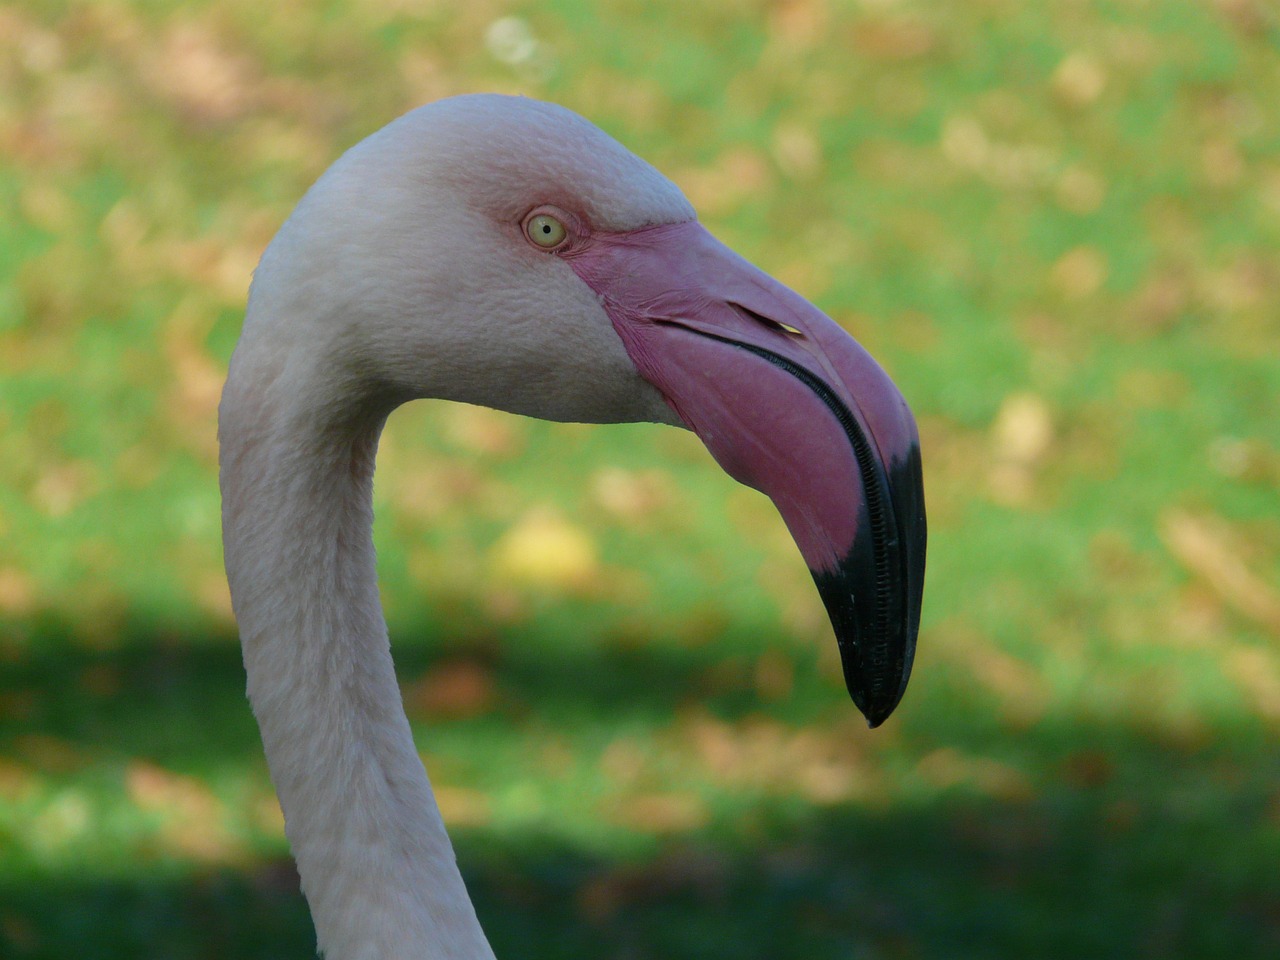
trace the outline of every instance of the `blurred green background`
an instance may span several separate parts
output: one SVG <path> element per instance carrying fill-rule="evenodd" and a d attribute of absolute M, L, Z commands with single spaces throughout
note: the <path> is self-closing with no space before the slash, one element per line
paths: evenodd
<path fill-rule="evenodd" d="M 724 477 L 693 437 L 667 428 L 555 426 L 443 403 L 418 403 L 393 416 L 381 452 L 377 499 L 381 577 L 406 703 L 481 916 L 500 958 L 1254 958 L 1280 955 L 1280 20 L 1269 0 L 655 2 L 651 0 L 223 2 L 30 0 L 0 8 L 0 957 L 307 958 L 315 945 L 249 709 L 220 560 L 214 412 L 255 258 L 307 186 L 341 151 L 413 105 L 458 92 L 495 89 L 557 100 L 591 118 L 676 179 L 718 236 L 822 306 L 884 362 L 918 412 L 924 445 L 932 539 L 924 621 L 911 691 L 890 723 L 868 732 L 844 694 L 830 629 L 802 561 L 768 502 Z"/>

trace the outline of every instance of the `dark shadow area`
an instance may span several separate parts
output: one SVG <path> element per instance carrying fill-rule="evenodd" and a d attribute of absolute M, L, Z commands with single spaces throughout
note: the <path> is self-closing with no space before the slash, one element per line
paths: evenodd
<path fill-rule="evenodd" d="M 257 731 L 244 696 L 245 680 L 237 638 L 233 633 L 201 632 L 138 618 L 125 624 L 112 648 L 101 648 L 78 641 L 73 626 L 47 616 L 24 628 L 26 646 L 14 660 L 0 667 L 0 692 L 9 708 L 0 715 L 0 750 L 30 761 L 32 736 L 52 736 L 75 749 L 93 750 L 98 758 L 143 756 L 160 763 L 177 763 L 191 771 L 259 750 Z"/>
<path fill-rule="evenodd" d="M 648 861 L 621 864 L 588 857 L 553 841 L 528 838 L 498 854 L 463 834 L 458 848 L 478 910 L 498 957 L 767 960 L 864 957 L 1015 958 L 1265 958 L 1280 952 L 1280 890 L 1272 876 L 1234 877 L 1213 862 L 1181 860 L 1173 850 L 1187 837 L 1165 823 L 1140 824 L 1119 838 L 1102 816 L 1061 818 L 1043 804 L 1019 809 L 959 802 L 946 807 L 873 816 L 837 811 L 818 812 L 750 848 L 697 841 L 674 843 Z M 4 957 L 26 960 L 61 958 L 304 958 L 312 955 L 313 933 L 290 866 L 285 862 L 260 868 L 251 875 L 221 873 L 139 883 L 45 878 L 1 891 Z"/>
<path fill-rule="evenodd" d="M 1028 789 L 984 794 L 963 783 L 860 805 L 815 806 L 793 797 L 763 800 L 748 823 L 713 822 L 625 860 L 604 859 L 551 836 L 456 830 L 457 849 L 481 918 L 500 958 L 655 960 L 846 960 L 850 958 L 1264 958 L 1280 953 L 1280 761 L 1261 728 L 1225 721 L 1188 742 L 1128 726 L 1052 716 L 1020 731 L 1002 727 L 989 704 L 950 692 L 901 716 L 895 755 L 913 764 L 943 749 L 997 756 L 1027 776 Z M 261 746 L 244 698 L 239 650 L 232 636 L 180 634 L 135 622 L 115 650 L 94 650 L 59 636 L 63 624 L 31 625 L 31 652 L 0 670 L 0 755 L 29 765 L 32 737 L 55 737 L 99 759 L 140 757 L 192 773 L 235 762 L 257 763 Z M 310 957 L 314 938 L 291 864 L 282 860 L 238 870 L 161 867 L 144 881 L 72 876 L 25 867 L 0 881 L 0 957 L 22 960 L 74 957 L 83 960 Z M 503 643 L 475 645 L 466 655 L 487 658 L 500 688 L 520 692 L 495 709 L 553 724 L 581 715 L 604 727 L 669 712 L 699 696 L 725 719 L 772 709 L 749 690 L 730 695 L 707 690 L 706 672 L 728 649 L 601 648 L 552 659 Z M 440 646 L 427 634 L 396 648 L 402 676 L 408 680 L 460 649 Z"/>
<path fill-rule="evenodd" d="M 101 751 L 100 756 L 143 757 L 192 772 L 261 753 L 258 735 L 245 695 L 245 677 L 236 634 L 158 624 L 139 617 L 126 623 L 112 648 L 97 647 L 76 641 L 74 627 L 47 617 L 25 629 L 28 646 L 9 663 L 0 666 L 0 695 L 8 708 L 0 712 L 0 755 L 35 734 L 55 736 L 75 747 Z M 410 637 L 392 639 L 397 673 L 403 687 L 411 684 L 438 664 L 463 659 L 484 664 L 501 694 L 492 710 L 499 718 L 516 721 L 536 715 L 562 724 L 587 720 L 612 726 L 639 719 L 660 720 L 681 705 L 695 700 L 731 719 L 762 707 L 749 684 L 749 660 L 738 664 L 745 679 L 740 687 L 724 683 L 725 666 L 741 651 L 732 638 L 690 649 L 605 642 L 548 653 L 549 642 L 495 632 L 460 641 L 438 626 L 417 628 Z"/>
<path fill-rule="evenodd" d="M 627 866 L 584 862 L 568 851 L 547 849 L 538 857 L 516 855 L 495 866 L 470 858 L 470 883 L 498 956 L 745 959 L 866 957 L 995 958 L 1273 958 L 1280 949 L 1280 889 L 1268 868 L 1244 878 L 1227 865 L 1185 856 L 1206 840 L 1165 821 L 1142 823 L 1119 835 L 1102 810 L 1083 809 L 1064 816 L 1047 803 L 1015 807 L 960 801 L 875 815 L 852 811 L 809 811 L 756 846 L 675 845 L 647 863 Z"/>

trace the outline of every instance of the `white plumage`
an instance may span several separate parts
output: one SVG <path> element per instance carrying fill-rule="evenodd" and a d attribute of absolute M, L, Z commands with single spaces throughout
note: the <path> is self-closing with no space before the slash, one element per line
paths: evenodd
<path fill-rule="evenodd" d="M 493 957 L 464 887 L 400 700 L 378 595 L 372 537 L 372 482 L 379 432 L 392 409 L 413 397 L 447 398 L 553 420 L 689 422 L 733 474 L 770 492 L 792 526 L 829 602 L 849 603 L 845 575 L 875 562 L 877 584 L 892 582 L 898 540 L 832 566 L 852 551 L 849 534 L 868 510 L 853 494 L 870 479 L 885 485 L 877 503 L 888 503 L 917 457 L 911 416 L 883 373 L 832 321 L 715 242 L 694 220 L 693 210 L 672 182 L 590 124 L 563 108 L 518 98 L 469 95 L 414 110 L 350 150 L 311 189 L 269 246 L 255 275 L 242 336 L 232 360 L 220 410 L 221 480 L 226 564 L 254 709 L 322 952 L 331 960 L 478 960 Z M 897 660 L 873 663 L 872 715 L 883 720 L 905 687 L 911 652 L 890 636 Z M 564 217 L 572 242 L 562 250 L 540 249 L 526 233 L 527 217 L 540 208 Z M 791 465 L 783 454 L 783 425 L 831 463 Z M 672 296 L 663 273 L 690 274 L 692 263 L 721 283 L 714 296 L 686 278 Z M 878 480 L 854 459 L 854 440 L 885 462 Z M 850 383 L 879 397 L 865 417 Z M 878 530 L 896 521 L 882 506 Z M 653 296 L 640 279 L 657 271 Z M 652 313 L 665 297 L 675 313 Z M 923 564 L 922 502 L 918 544 Z M 689 419 L 700 400 L 708 412 Z"/>

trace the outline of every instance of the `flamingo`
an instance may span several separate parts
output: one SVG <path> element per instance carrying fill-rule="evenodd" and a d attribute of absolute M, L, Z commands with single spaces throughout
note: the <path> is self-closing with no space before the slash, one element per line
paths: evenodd
<path fill-rule="evenodd" d="M 377 589 L 372 530 L 372 484 L 379 433 L 391 410 L 414 398 L 443 398 L 556 421 L 665 423 L 692 429 L 729 475 L 770 495 L 797 543 L 831 616 L 850 696 L 874 727 L 900 702 L 909 675 L 919 622 L 926 536 L 918 436 L 910 410 L 890 379 L 863 348 L 817 308 L 713 239 L 675 184 L 592 124 L 565 108 L 525 98 L 478 94 L 442 100 L 411 111 L 350 149 L 312 186 L 264 252 L 253 279 L 243 330 L 232 358 L 218 416 L 225 564 L 242 643 L 248 690 L 321 951 L 330 960 L 480 960 L 494 957 L 465 888 L 401 702 Z"/>

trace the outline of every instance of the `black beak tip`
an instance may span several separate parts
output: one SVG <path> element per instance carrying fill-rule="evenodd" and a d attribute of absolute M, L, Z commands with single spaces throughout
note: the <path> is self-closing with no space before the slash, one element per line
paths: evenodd
<path fill-rule="evenodd" d="M 855 600 L 858 595 L 869 596 L 869 585 L 857 578 L 855 565 L 845 563 L 839 571 L 830 573 L 813 572 L 815 582 L 828 610 L 837 640 L 847 689 L 852 700 L 873 729 L 882 725 L 897 707 L 905 692 L 914 657 L 918 604 L 915 615 L 886 623 L 866 617 L 866 605 L 859 607 Z"/>
<path fill-rule="evenodd" d="M 851 698 L 873 729 L 883 724 L 901 701 L 911 674 L 921 614 L 927 536 L 921 462 L 918 441 L 886 469 L 863 471 L 867 520 L 860 527 L 870 535 L 856 537 L 845 556 L 832 570 L 810 571 L 830 617 L 839 648 L 846 685 Z"/>
<path fill-rule="evenodd" d="M 866 689 L 864 685 L 852 683 L 846 673 L 846 682 L 851 698 L 856 706 L 866 719 L 870 729 L 874 729 L 882 725 L 893 712 L 900 701 L 900 695 L 889 697 L 877 696 Z"/>
<path fill-rule="evenodd" d="M 867 720 L 867 726 L 874 730 L 890 717 L 899 704 L 905 691 L 910 667 L 901 660 L 888 669 L 880 668 L 872 673 L 859 664 L 859 658 L 853 645 L 841 644 L 840 652 L 845 668 L 845 686 L 849 688 L 849 696 Z"/>

